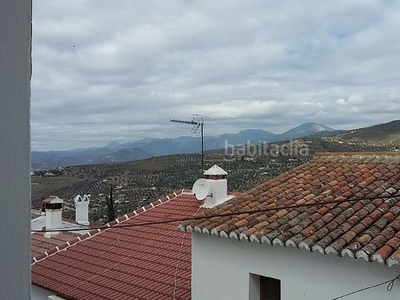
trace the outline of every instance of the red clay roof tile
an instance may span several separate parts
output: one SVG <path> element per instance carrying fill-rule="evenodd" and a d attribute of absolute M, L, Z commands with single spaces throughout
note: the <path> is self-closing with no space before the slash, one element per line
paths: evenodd
<path fill-rule="evenodd" d="M 207 226 L 207 232 L 230 238 L 242 238 L 254 241 L 276 245 L 290 245 L 312 251 L 319 251 L 323 253 L 334 253 L 339 256 L 348 255 L 352 257 L 378 261 L 389 266 L 400 263 L 400 153 L 327 153 L 317 154 L 315 158 L 307 163 L 249 190 L 244 198 L 239 196 L 216 208 L 211 209 L 204 214 L 209 216 L 231 212 L 242 212 L 247 214 L 245 218 L 247 222 L 237 216 L 218 217 L 218 221 L 202 220 L 183 222 L 179 227 L 184 230 L 201 230 Z M 317 205 L 298 208 L 288 208 L 288 206 L 299 206 L 311 204 Z M 257 210 L 268 208 L 272 210 L 258 214 Z M 328 201 L 345 201 L 341 203 L 323 204 Z M 353 199 L 357 201 L 346 201 L 346 199 Z"/>
<path fill-rule="evenodd" d="M 31 234 L 31 253 L 32 261 L 34 261 L 34 258 L 39 259 L 47 256 L 51 253 L 61 250 L 67 246 L 66 242 L 69 241 L 75 240 L 79 234 L 68 232 L 62 232 L 56 235 L 49 237 L 45 237 L 43 232 L 35 232 Z"/>
<path fill-rule="evenodd" d="M 199 202 L 187 191 L 182 191 L 179 195 L 173 194 L 169 195 L 170 199 L 164 198 L 150 205 L 133 213 L 119 219 L 120 225 L 116 221 L 112 222 L 114 227 L 103 231 L 93 230 L 95 234 L 40 261 L 32 263 L 32 283 L 68 299 L 173 299 L 191 299 L 191 234 L 177 230 L 177 222 L 134 227 L 121 227 L 123 226 L 163 220 L 190 217 L 199 212 Z"/>

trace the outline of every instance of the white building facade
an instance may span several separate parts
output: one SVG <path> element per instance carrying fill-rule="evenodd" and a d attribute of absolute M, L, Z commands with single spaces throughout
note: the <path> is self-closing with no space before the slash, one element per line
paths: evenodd
<path fill-rule="evenodd" d="M 341 257 L 310 252 L 292 247 L 272 246 L 255 242 L 240 241 L 201 233 L 193 232 L 192 241 L 192 300 L 252 300 L 267 299 L 296 300 L 300 299 L 315 300 L 330 300 L 357 290 L 391 280 L 400 274 L 400 269 L 399 265 L 390 267 L 374 262 L 367 262 L 362 259 L 355 260 L 349 257 Z M 387 292 L 387 284 L 348 296 L 342 299 L 351 300 L 361 299 L 366 300 L 391 300 L 398 299 L 400 295 L 400 280 L 395 280 L 392 290 Z M 260 298 L 260 284 L 264 282 L 260 278 L 277 280 L 280 286 L 280 297 Z"/>

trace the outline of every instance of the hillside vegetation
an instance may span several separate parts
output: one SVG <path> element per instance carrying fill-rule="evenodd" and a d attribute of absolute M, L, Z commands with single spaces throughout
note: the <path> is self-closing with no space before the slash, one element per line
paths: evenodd
<path fill-rule="evenodd" d="M 396 120 L 391 122 L 374 126 L 351 131 L 351 132 L 341 134 L 334 137 L 328 138 L 334 141 L 339 141 L 371 145 L 392 146 L 393 149 L 398 149 L 400 142 L 400 120 Z"/>
<path fill-rule="evenodd" d="M 150 158 L 133 162 L 101 164 L 69 167 L 63 168 L 49 172 L 35 172 L 32 178 L 32 208 L 40 208 L 43 199 L 51 195 L 59 196 L 65 201 L 63 217 L 74 219 L 73 198 L 78 194 L 91 194 L 90 213 L 90 219 L 93 221 L 104 222 L 106 197 L 112 185 L 114 189 L 114 196 L 117 206 L 117 215 L 124 214 L 179 189 L 192 187 L 193 183 L 201 177 L 200 154 L 180 154 Z M 292 142 L 266 145 L 267 150 L 259 148 L 249 149 L 234 149 L 231 153 L 227 153 L 223 150 L 205 153 L 205 169 L 217 164 L 229 173 L 228 182 L 229 191 L 243 192 L 258 184 L 278 175 L 309 160 L 315 152 L 338 151 L 388 151 L 389 147 L 379 146 L 371 146 L 331 141 L 315 137 Z M 277 153 L 273 151 L 274 146 L 280 149 L 294 149 L 285 153 Z"/>

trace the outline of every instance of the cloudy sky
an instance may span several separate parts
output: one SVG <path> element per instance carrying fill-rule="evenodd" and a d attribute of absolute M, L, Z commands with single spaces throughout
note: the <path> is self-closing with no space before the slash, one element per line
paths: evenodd
<path fill-rule="evenodd" d="M 32 150 L 55 150 L 106 145 L 109 141 L 132 141 L 147 137 L 172 137 L 191 134 L 190 127 L 169 122 L 170 118 L 191 120 L 194 113 L 204 115 L 206 135 L 238 132 L 247 128 L 257 128 L 279 133 L 303 123 L 313 121 L 339 129 L 349 129 L 381 123 L 400 118 L 400 1 L 348 0 L 321 1 L 317 0 L 291 1 L 267 0 L 204 0 L 200 1 L 176 0 L 137 0 L 133 1 L 119 0 L 33 0 L 33 66 L 31 112 L 32 138 Z"/>

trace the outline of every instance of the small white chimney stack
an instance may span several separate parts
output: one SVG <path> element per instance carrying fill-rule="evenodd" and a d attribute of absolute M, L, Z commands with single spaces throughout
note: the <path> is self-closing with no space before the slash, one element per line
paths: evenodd
<path fill-rule="evenodd" d="M 62 212 L 63 200 L 59 198 L 56 196 L 50 196 L 50 197 L 44 200 L 43 201 L 43 209 L 45 210 L 46 214 L 45 218 L 46 224 L 46 230 L 50 230 L 59 229 L 62 227 Z M 56 231 L 54 232 L 46 232 L 45 235 L 46 237 L 50 237 L 58 234 L 60 232 Z"/>
<path fill-rule="evenodd" d="M 227 177 L 228 173 L 217 165 L 211 166 L 211 168 L 204 172 L 204 178 L 209 184 L 209 192 L 203 203 L 202 207 L 206 208 L 210 208 L 218 205 L 232 198 L 234 196 L 228 196 L 227 191 Z"/>
<path fill-rule="evenodd" d="M 90 225 L 88 218 L 89 208 L 89 204 L 90 200 L 88 195 L 83 195 L 83 197 L 82 198 L 79 194 L 74 198 L 75 208 L 76 210 L 75 221 L 79 224 L 87 226 Z"/>

